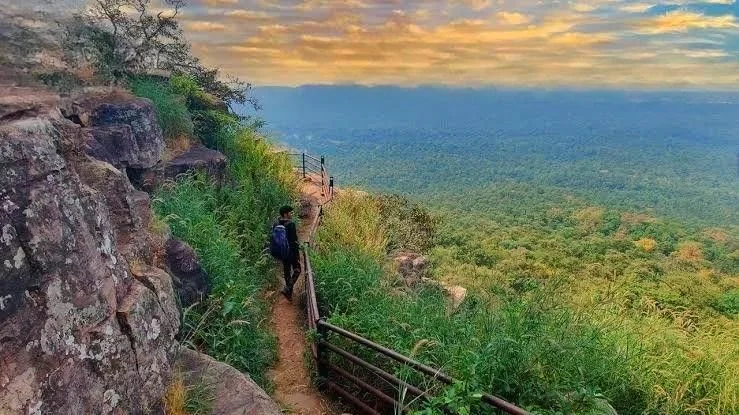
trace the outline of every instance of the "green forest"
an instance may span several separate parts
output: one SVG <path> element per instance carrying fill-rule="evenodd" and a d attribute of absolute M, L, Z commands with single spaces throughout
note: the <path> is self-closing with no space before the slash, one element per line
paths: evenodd
<path fill-rule="evenodd" d="M 737 412 L 737 365 L 739 361 L 737 240 L 715 227 L 694 235 L 648 215 L 618 212 L 572 200 L 532 209 L 525 219 L 502 210 L 486 218 L 477 212 L 438 214 L 432 239 L 413 231 L 435 216 L 413 214 L 423 207 L 398 209 L 383 218 L 383 198 L 342 193 L 329 209 L 318 240 L 321 248 L 315 261 L 321 298 L 329 304 L 330 320 L 467 380 L 469 390 L 494 392 L 538 414 L 607 414 L 604 401 L 620 414 L 724 414 Z M 406 289 L 386 266 L 391 251 L 425 246 L 431 260 L 433 278 L 467 287 L 472 293 L 458 310 L 451 312 L 439 291 L 432 288 Z M 472 399 L 459 405 L 483 411 Z M 501 190 L 501 197 L 515 195 L 516 188 Z"/>
<path fill-rule="evenodd" d="M 266 104 L 287 104 L 266 112 L 278 121 L 272 125 L 289 145 L 329 155 L 329 167 L 340 186 L 376 192 L 369 195 L 343 191 L 327 210 L 315 263 L 319 293 L 332 322 L 443 369 L 468 383 L 444 395 L 461 411 L 484 412 L 475 391 L 495 393 L 537 414 L 739 414 L 739 218 L 733 118 L 736 107 L 687 104 L 677 100 L 632 108 L 613 97 L 614 103 L 589 103 L 593 96 L 562 93 L 549 98 L 571 97 L 557 105 L 534 105 L 525 94 L 499 99 L 520 103 L 520 107 L 483 106 L 464 92 L 439 92 L 437 99 L 450 98 L 445 109 L 459 105 L 450 115 L 418 99 L 419 90 L 327 90 L 325 95 L 371 95 L 397 111 L 379 115 L 381 109 L 363 101 L 345 111 L 319 99 L 321 91 L 284 92 L 293 102 L 267 94 Z M 392 258 L 403 252 L 423 253 L 429 258 L 431 279 L 468 288 L 468 297 L 458 310 L 450 310 L 442 292 L 428 284 L 410 289 L 399 282 Z M 307 101 L 321 102 L 316 110 L 301 105 Z M 292 115 L 302 108 L 309 120 Z M 433 406 L 420 413 L 441 413 Z M 412 100 L 419 108 L 403 107 Z M 691 100 L 708 99 L 696 93 Z M 388 198 L 397 202 L 388 210 Z"/>

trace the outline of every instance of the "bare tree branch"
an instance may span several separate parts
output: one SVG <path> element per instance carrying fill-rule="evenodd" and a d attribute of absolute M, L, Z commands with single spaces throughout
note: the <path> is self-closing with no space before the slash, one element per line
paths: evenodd
<path fill-rule="evenodd" d="M 75 35 L 70 37 L 70 42 L 76 45 L 73 49 L 95 65 L 101 73 L 114 82 L 122 77 L 143 73 L 150 69 L 162 69 L 189 75 L 204 90 L 227 103 L 248 103 L 257 108 L 259 103 L 248 95 L 252 85 L 236 79 L 222 80 L 219 70 L 204 67 L 198 58 L 192 55 L 190 45 L 185 40 L 177 19 L 181 10 L 186 4 L 185 0 L 162 0 L 172 11 L 162 10 L 155 13 L 151 10 L 151 0 L 95 0 L 93 7 L 84 14 L 78 16 L 79 28 L 69 32 Z"/>

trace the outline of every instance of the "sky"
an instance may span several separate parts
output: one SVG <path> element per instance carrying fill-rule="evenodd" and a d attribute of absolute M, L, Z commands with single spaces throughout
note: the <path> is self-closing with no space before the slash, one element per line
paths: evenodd
<path fill-rule="evenodd" d="M 704 0 L 700 2 L 673 0 L 636 1 L 602 0 L 559 1 L 501 0 L 193 0 L 183 14 L 183 25 L 196 53 L 206 63 L 260 85 L 334 84 L 339 83 L 412 85 L 439 84 L 458 86 L 500 86 L 687 88 L 739 89 L 739 4 L 734 0 Z"/>
<path fill-rule="evenodd" d="M 222 68 L 224 73 L 235 75 L 256 85 L 361 84 L 480 86 L 669 89 L 673 88 L 739 90 L 739 4 L 734 0 L 580 0 L 574 1 L 492 0 L 189 0 L 180 18 L 194 51 L 207 65 Z"/>

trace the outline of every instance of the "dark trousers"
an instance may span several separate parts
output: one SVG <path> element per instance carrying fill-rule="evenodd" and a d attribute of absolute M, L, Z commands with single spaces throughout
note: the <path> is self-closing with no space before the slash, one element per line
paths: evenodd
<path fill-rule="evenodd" d="M 297 253 L 291 254 L 288 260 L 283 260 L 283 275 L 285 283 L 286 289 L 291 293 L 294 285 L 301 273 L 301 267 L 299 258 L 299 254 Z"/>

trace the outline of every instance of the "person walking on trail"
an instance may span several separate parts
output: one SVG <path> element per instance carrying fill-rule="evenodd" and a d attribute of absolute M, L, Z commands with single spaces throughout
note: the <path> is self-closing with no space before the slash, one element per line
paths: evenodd
<path fill-rule="evenodd" d="M 279 211 L 280 216 L 277 222 L 273 226 L 272 230 L 271 251 L 272 255 L 283 263 L 283 273 L 285 285 L 281 292 L 287 299 L 291 299 L 294 285 L 298 278 L 301 272 L 299 257 L 299 243 L 296 226 L 292 219 L 293 208 L 290 206 L 282 206 Z"/>

